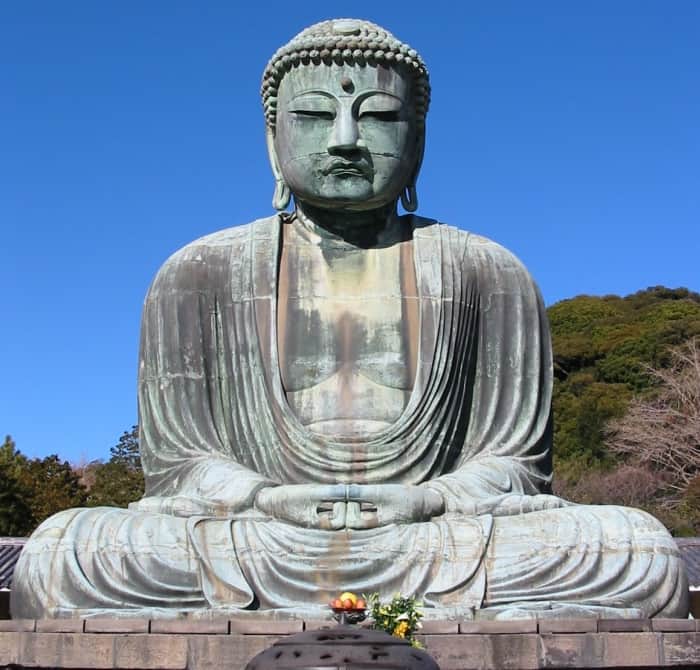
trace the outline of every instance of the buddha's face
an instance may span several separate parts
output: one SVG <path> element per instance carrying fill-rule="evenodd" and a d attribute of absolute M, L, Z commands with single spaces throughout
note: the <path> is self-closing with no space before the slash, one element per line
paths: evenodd
<path fill-rule="evenodd" d="M 411 79 L 390 67 L 334 65 L 302 66 L 290 71 L 281 81 L 278 94 L 276 130 L 274 144 L 277 163 L 282 176 L 296 198 L 319 207 L 348 209 L 357 211 L 373 209 L 395 202 L 415 171 L 419 158 L 419 139 L 416 132 L 415 113 L 411 90 Z"/>

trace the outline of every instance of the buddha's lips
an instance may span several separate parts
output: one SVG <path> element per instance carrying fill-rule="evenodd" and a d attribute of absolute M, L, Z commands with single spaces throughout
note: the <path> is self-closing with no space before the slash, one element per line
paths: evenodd
<path fill-rule="evenodd" d="M 323 175 L 336 174 L 355 175 L 365 177 L 371 180 L 372 176 L 372 171 L 370 167 L 364 164 L 344 161 L 335 161 L 323 169 Z"/>

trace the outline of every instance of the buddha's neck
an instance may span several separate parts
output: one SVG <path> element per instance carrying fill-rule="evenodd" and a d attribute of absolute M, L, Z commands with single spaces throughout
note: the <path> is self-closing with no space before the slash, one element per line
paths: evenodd
<path fill-rule="evenodd" d="M 297 221 L 312 235 L 317 236 L 325 242 L 344 244 L 364 248 L 392 245 L 405 239 L 405 232 L 400 224 L 395 205 L 364 212 L 356 212 L 341 210 L 329 210 L 318 208 L 303 202 L 297 202 L 295 207 Z"/>

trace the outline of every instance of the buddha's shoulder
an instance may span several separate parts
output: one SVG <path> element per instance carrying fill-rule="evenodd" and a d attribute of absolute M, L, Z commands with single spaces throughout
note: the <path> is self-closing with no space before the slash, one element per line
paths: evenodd
<path fill-rule="evenodd" d="M 253 237 L 258 239 L 268 236 L 272 238 L 276 238 L 278 227 L 278 216 L 274 216 L 258 219 L 252 222 L 231 227 L 207 234 L 189 243 L 174 253 L 165 263 L 178 262 L 185 259 L 202 257 L 202 254 L 211 255 L 230 255 L 232 248 L 249 244 Z"/>
<path fill-rule="evenodd" d="M 245 224 L 231 227 L 211 233 L 194 240 L 172 254 L 161 266 L 152 285 L 152 289 L 163 284 L 195 288 L 199 286 L 209 285 L 216 275 L 230 274 L 232 259 L 241 259 L 246 256 L 253 239 L 258 243 L 266 237 L 272 241 L 278 238 L 278 216 L 271 216 Z"/>
<path fill-rule="evenodd" d="M 419 236 L 426 235 L 433 236 L 437 233 L 455 258 L 461 257 L 471 265 L 476 264 L 482 264 L 495 265 L 501 268 L 511 268 L 525 271 L 524 265 L 516 255 L 504 246 L 480 234 L 440 221 L 420 217 L 416 217 L 415 229 Z"/>
<path fill-rule="evenodd" d="M 252 222 L 228 228 L 210 233 L 194 240 L 173 253 L 164 263 L 161 270 L 171 270 L 185 264 L 214 262 L 220 258 L 230 258 L 232 254 L 236 254 L 244 247 L 250 244 L 254 237 L 258 240 L 267 236 L 272 240 L 276 239 L 278 227 L 278 216 L 273 216 L 256 220 Z"/>

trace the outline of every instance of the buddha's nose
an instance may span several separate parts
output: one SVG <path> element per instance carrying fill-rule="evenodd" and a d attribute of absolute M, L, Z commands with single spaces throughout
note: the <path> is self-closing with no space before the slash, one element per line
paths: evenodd
<path fill-rule="evenodd" d="M 332 154 L 352 152 L 357 151 L 363 144 L 360 138 L 358 124 L 349 110 L 343 110 L 343 113 L 337 114 L 331 135 L 327 146 L 328 152 Z"/>

